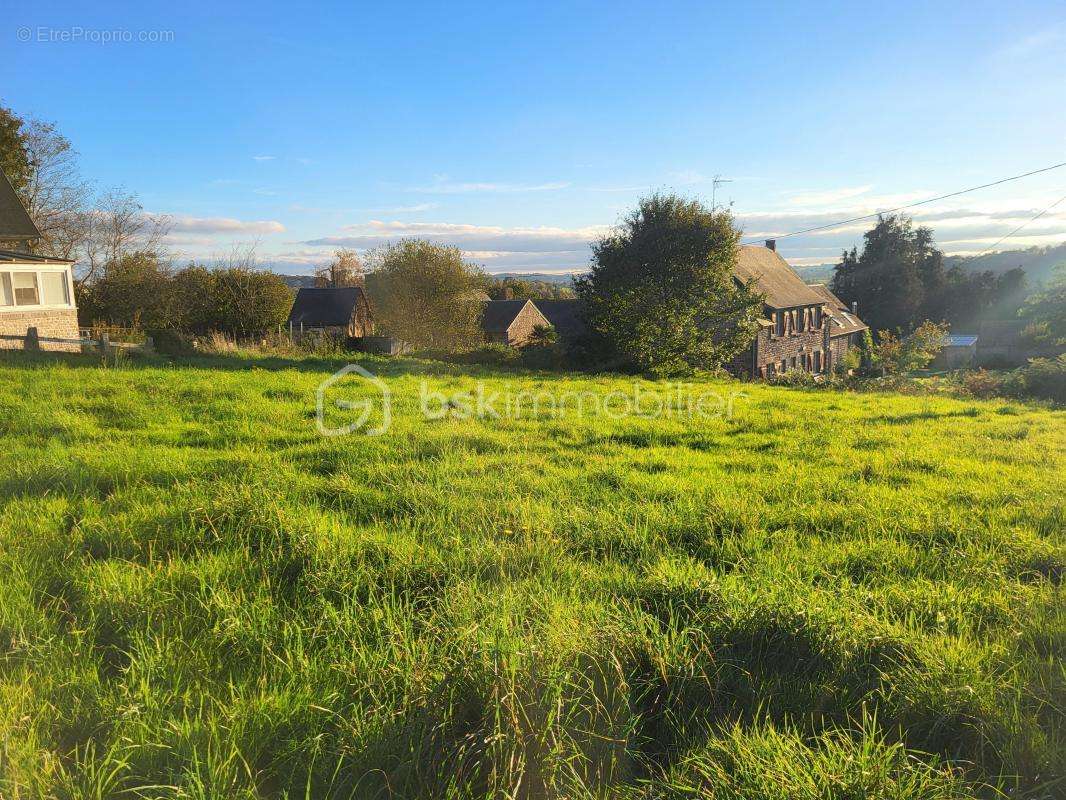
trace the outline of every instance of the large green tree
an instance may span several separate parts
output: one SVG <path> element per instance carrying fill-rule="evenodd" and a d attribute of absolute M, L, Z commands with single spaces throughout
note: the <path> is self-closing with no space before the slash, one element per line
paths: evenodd
<path fill-rule="evenodd" d="M 591 271 L 576 283 L 577 294 L 585 301 L 590 328 L 607 342 L 623 362 L 653 374 L 672 375 L 721 367 L 752 341 L 763 300 L 749 285 L 741 285 L 733 278 L 738 252 L 739 233 L 729 212 L 708 209 L 699 202 L 671 194 L 655 194 L 642 200 L 617 229 L 594 244 Z"/>
<path fill-rule="evenodd" d="M 880 216 L 876 225 L 864 235 L 864 246 L 860 255 L 855 249 L 844 253 L 832 280 L 832 291 L 849 303 L 858 302 L 860 316 L 876 330 L 912 329 L 929 314 L 929 298 L 939 298 L 946 282 L 942 252 L 934 246 L 932 231 L 924 227 L 915 227 L 910 219 L 901 215 Z"/>
<path fill-rule="evenodd" d="M 914 226 L 910 219 L 901 215 L 880 216 L 877 224 L 865 234 L 863 250 L 845 251 L 832 279 L 832 291 L 849 303 L 858 302 L 860 316 L 876 330 L 912 331 L 925 320 L 945 321 L 957 326 L 974 327 L 981 319 L 1009 317 L 1014 314 L 1024 296 L 1025 272 L 1017 268 L 998 275 L 990 271 L 965 270 L 957 266 L 945 270 L 943 253 L 934 245 L 932 229 Z"/>
<path fill-rule="evenodd" d="M 466 263 L 458 249 L 420 240 L 405 240 L 370 253 L 367 259 L 370 269 L 366 277 L 367 290 L 374 309 L 376 327 L 379 332 L 395 337 L 416 348 L 454 351 L 472 347 L 482 340 L 480 317 L 482 311 L 481 288 L 485 278 L 476 268 Z"/>

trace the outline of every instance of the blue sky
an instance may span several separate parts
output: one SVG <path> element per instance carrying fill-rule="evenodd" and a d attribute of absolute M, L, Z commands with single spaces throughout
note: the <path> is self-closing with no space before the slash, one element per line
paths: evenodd
<path fill-rule="evenodd" d="M 20 114 L 54 121 L 80 151 L 83 172 L 101 187 L 121 185 L 138 193 L 147 211 L 172 216 L 171 246 L 181 258 L 223 255 L 237 243 L 255 242 L 263 261 L 287 272 L 306 273 L 339 246 L 372 247 L 404 235 L 420 235 L 456 244 L 492 272 L 580 269 L 588 258 L 587 243 L 652 189 L 671 188 L 710 201 L 713 175 L 733 179 L 718 190 L 751 237 L 796 230 L 1066 161 L 1066 4 L 1053 3 L 904 2 L 889 4 L 537 3 L 343 4 L 338 6 L 171 4 L 161 10 L 140 4 L 5 3 L 0 101 Z M 947 252 L 978 252 L 1066 193 L 1066 168 L 917 210 Z M 863 224 L 781 241 L 781 252 L 798 265 L 830 261 L 861 238 Z M 999 248 L 1066 241 L 1066 202 Z"/>

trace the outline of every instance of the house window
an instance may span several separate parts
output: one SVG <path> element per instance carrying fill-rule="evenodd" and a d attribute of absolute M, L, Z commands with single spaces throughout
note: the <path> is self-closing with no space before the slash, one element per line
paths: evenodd
<path fill-rule="evenodd" d="M 814 328 L 820 330 L 822 326 L 822 311 L 821 307 L 815 307 L 813 311 Z"/>
<path fill-rule="evenodd" d="M 822 355 L 820 351 L 816 351 L 813 355 L 814 371 L 816 373 L 820 373 L 822 370 Z"/>
<path fill-rule="evenodd" d="M 65 272 L 40 272 L 42 296 L 42 303 L 46 305 L 68 305 L 69 301 L 67 277 Z"/>
<path fill-rule="evenodd" d="M 798 311 L 799 325 L 799 331 L 803 332 L 807 330 L 807 309 L 805 308 Z"/>
<path fill-rule="evenodd" d="M 791 369 L 796 370 L 798 365 L 796 356 L 792 356 L 794 357 L 791 357 Z"/>
<path fill-rule="evenodd" d="M 783 373 L 787 371 L 788 367 L 787 361 L 786 359 L 782 359 L 780 363 L 780 371 Z"/>
<path fill-rule="evenodd" d="M 779 311 L 774 313 L 775 333 L 778 336 L 784 336 L 785 332 L 785 317 L 784 313 Z"/>
<path fill-rule="evenodd" d="M 21 306 L 45 306 L 68 307 L 73 306 L 73 299 L 70 292 L 69 273 L 65 270 L 42 270 L 38 271 L 22 271 L 0 272 L 0 307 Z"/>
<path fill-rule="evenodd" d="M 12 282 L 14 293 L 15 304 L 20 306 L 40 304 L 37 280 L 37 275 L 33 272 L 14 272 L 12 275 Z"/>

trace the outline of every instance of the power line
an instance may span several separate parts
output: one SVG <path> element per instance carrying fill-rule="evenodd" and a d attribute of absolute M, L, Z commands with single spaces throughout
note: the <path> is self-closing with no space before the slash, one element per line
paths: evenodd
<path fill-rule="evenodd" d="M 847 219 L 824 225 L 817 226 L 768 238 L 780 239 L 838 227 L 848 224 L 873 218 L 883 214 L 890 214 L 899 211 L 931 203 L 1009 182 L 1056 169 L 1066 166 L 1066 161 L 1022 174 L 1001 179 L 993 182 L 953 192 L 936 197 L 903 205 L 897 207 Z M 742 244 L 757 243 L 760 239 L 752 239 L 741 242 Z"/>
<path fill-rule="evenodd" d="M 1066 200 L 1066 195 L 1063 196 L 1028 220 L 1024 222 L 1016 228 L 980 253 L 972 258 L 971 262 L 981 258 L 988 254 L 1004 241 L 1017 233 L 1021 230 L 1047 213 Z"/>

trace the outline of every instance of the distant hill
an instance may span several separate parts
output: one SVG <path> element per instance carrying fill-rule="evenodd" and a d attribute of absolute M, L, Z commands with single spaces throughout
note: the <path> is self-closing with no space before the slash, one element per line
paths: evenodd
<path fill-rule="evenodd" d="M 528 281 L 541 281 L 551 283 L 556 283 L 569 286 L 574 278 L 584 273 L 563 274 L 555 273 L 528 273 L 504 272 L 502 273 L 492 273 L 490 277 L 499 278 L 511 278 Z"/>
<path fill-rule="evenodd" d="M 1066 265 L 1066 243 L 1056 246 L 1032 247 L 1027 249 L 998 252 L 982 256 L 945 256 L 945 268 L 958 266 L 964 270 L 978 272 L 989 271 L 998 274 L 1020 267 L 1025 270 L 1027 281 L 1030 287 L 1048 280 L 1056 265 Z M 831 280 L 836 262 L 795 268 L 798 273 L 807 284 L 826 283 Z"/>
<path fill-rule="evenodd" d="M 944 259 L 946 267 L 959 266 L 966 271 L 991 271 L 997 274 L 1019 267 L 1025 270 L 1029 286 L 1046 281 L 1051 275 L 1057 265 L 1066 265 L 1066 243 L 1055 246 L 1033 247 L 1026 249 L 993 253 L 979 257 L 949 256 Z"/>
<path fill-rule="evenodd" d="M 831 280 L 835 264 L 820 264 L 818 265 L 795 267 L 796 271 L 807 284 L 827 283 Z"/>
<path fill-rule="evenodd" d="M 310 288 L 314 286 L 315 276 L 307 275 L 279 275 L 286 285 L 293 289 L 304 288 Z"/>

